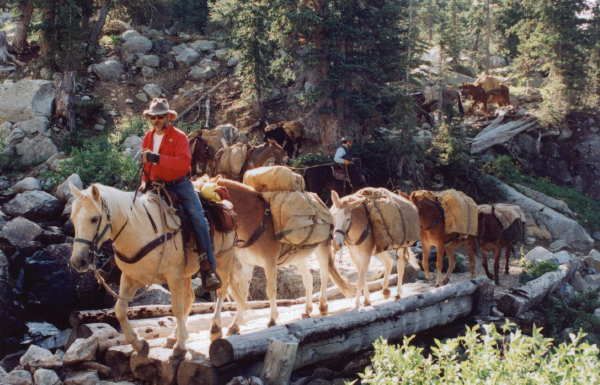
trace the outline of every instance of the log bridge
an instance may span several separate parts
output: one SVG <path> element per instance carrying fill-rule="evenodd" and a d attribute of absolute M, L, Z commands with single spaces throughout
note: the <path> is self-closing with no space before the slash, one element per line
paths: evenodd
<path fill-rule="evenodd" d="M 410 284 L 402 286 L 406 297 L 399 300 L 384 300 L 380 292 L 374 294 L 374 305 L 357 311 L 353 309 L 354 299 L 333 299 L 329 301 L 330 316 L 300 319 L 304 306 L 304 299 L 278 301 L 281 325 L 265 328 L 269 314 L 268 301 L 252 301 L 240 334 L 219 339 L 210 344 L 208 331 L 212 318 L 213 304 L 196 303 L 187 323 L 190 333 L 186 358 L 176 360 L 171 357 L 173 341 L 170 337 L 175 330 L 175 321 L 170 312 L 170 306 L 141 306 L 128 309 L 132 324 L 137 333 L 150 343 L 150 351 L 147 357 L 140 357 L 111 324 L 116 324 L 112 310 L 79 311 L 70 315 L 73 328 L 71 340 L 96 336 L 99 342 L 98 361 L 110 370 L 111 378 L 135 378 L 150 384 L 207 385 L 223 385 L 236 375 L 255 375 L 263 377 L 267 384 L 286 384 L 292 371 L 321 361 L 339 358 L 370 348 L 374 341 L 381 337 L 395 342 L 406 336 L 477 314 L 488 313 L 494 290 L 487 278 L 455 282 L 439 288 L 432 288 L 426 284 Z M 235 310 L 234 303 L 228 303 L 222 316 L 225 326 Z M 380 291 L 382 280 L 369 283 L 370 289 Z M 339 298 L 339 292 L 333 288 L 328 292 L 330 298 Z"/>

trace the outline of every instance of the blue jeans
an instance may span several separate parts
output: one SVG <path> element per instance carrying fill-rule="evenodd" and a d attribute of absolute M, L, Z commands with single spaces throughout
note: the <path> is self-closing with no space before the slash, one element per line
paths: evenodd
<path fill-rule="evenodd" d="M 190 218 L 197 243 L 198 249 L 204 248 L 207 258 L 213 269 L 216 269 L 216 261 L 213 250 L 208 221 L 207 222 L 201 202 L 189 178 L 185 179 L 175 184 L 165 186 L 169 193 L 175 194 L 180 200 L 186 215 Z"/>

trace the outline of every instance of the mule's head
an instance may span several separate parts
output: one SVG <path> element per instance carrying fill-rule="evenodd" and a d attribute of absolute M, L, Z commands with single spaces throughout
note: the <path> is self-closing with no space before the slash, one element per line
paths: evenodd
<path fill-rule="evenodd" d="M 102 198 L 96 184 L 85 190 L 81 190 L 69 183 L 70 190 L 74 198 L 70 218 L 74 227 L 75 236 L 70 263 L 74 269 L 80 272 L 84 272 L 89 270 L 93 262 L 92 248 L 99 247 L 110 237 L 110 222 L 107 211 L 103 209 Z"/>
<path fill-rule="evenodd" d="M 348 233 L 352 224 L 352 211 L 364 203 L 364 199 L 358 198 L 354 196 L 349 196 L 344 198 L 340 198 L 337 192 L 332 190 L 331 193 L 331 199 L 333 204 L 330 210 L 333 218 L 334 224 L 333 244 L 336 251 L 342 248 L 347 238 Z"/>

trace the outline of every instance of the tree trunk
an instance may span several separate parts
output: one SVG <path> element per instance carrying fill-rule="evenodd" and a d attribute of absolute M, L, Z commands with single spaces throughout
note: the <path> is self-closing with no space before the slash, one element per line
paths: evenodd
<path fill-rule="evenodd" d="M 74 107 L 74 98 L 76 79 L 76 71 L 68 71 L 64 73 L 62 78 L 57 87 L 56 107 L 55 116 L 61 120 L 63 124 L 70 132 L 74 132 L 76 128 L 76 115 Z"/>
<path fill-rule="evenodd" d="M 23 0 L 18 3 L 19 15 L 16 24 L 15 37 L 13 42 L 13 46 L 18 54 L 22 54 L 27 46 L 27 34 L 30 22 L 32 17 L 33 11 L 33 4 L 32 0 Z"/>
<path fill-rule="evenodd" d="M 105 1 L 101 8 L 99 12 L 97 21 L 95 23 L 90 34 L 88 52 L 92 53 L 96 50 L 101 34 L 103 28 L 106 21 L 107 16 L 112 5 L 112 0 L 105 0 Z"/>
<path fill-rule="evenodd" d="M 490 4 L 490 0 L 486 0 L 485 6 L 486 8 L 486 41 L 485 64 L 485 73 L 488 74 L 490 69 L 490 52 L 491 26 Z"/>
<path fill-rule="evenodd" d="M 47 0 L 46 3 L 47 3 L 42 12 L 42 19 L 46 27 L 41 31 L 40 42 L 40 57 L 45 58 L 49 58 L 50 53 L 53 43 L 54 39 L 55 27 L 55 16 L 56 0 Z M 53 64 L 54 60 L 50 59 Z"/>

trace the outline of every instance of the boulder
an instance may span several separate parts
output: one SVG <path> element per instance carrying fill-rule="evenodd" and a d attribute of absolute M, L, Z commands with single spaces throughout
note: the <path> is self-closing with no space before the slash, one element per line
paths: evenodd
<path fill-rule="evenodd" d="M 115 81 L 119 80 L 124 71 L 123 65 L 118 60 L 114 59 L 109 59 L 102 62 L 91 66 L 92 71 L 103 81 Z"/>
<path fill-rule="evenodd" d="M 47 117 L 43 116 L 38 116 L 33 118 L 15 123 L 13 126 L 13 129 L 19 129 L 24 132 L 28 136 L 46 132 L 49 125 L 49 121 Z"/>
<path fill-rule="evenodd" d="M 549 245 L 549 249 L 553 252 L 556 252 L 564 249 L 568 249 L 569 246 L 564 240 L 560 239 L 553 242 Z"/>
<path fill-rule="evenodd" d="M 33 385 L 33 380 L 32 376 L 30 372 L 25 370 L 12 370 L 6 377 L 4 381 L 8 385 Z"/>
<path fill-rule="evenodd" d="M 69 347 L 65 353 L 63 361 L 66 365 L 70 365 L 80 363 L 86 361 L 91 361 L 95 360 L 97 349 L 98 351 L 98 340 L 96 336 L 92 336 L 87 338 L 79 338 L 74 341 Z"/>
<path fill-rule="evenodd" d="M 21 121 L 31 119 L 38 116 L 50 117 L 52 113 L 53 104 L 56 93 L 53 82 L 44 80 L 36 80 L 24 79 L 17 82 L 6 81 L 0 85 L 0 120 L 5 121 Z"/>
<path fill-rule="evenodd" d="M 152 67 L 154 68 L 159 67 L 160 63 L 160 59 L 158 55 L 143 55 L 138 58 L 138 59 L 136 63 L 136 66 L 141 67 L 147 66 L 148 67 Z"/>
<path fill-rule="evenodd" d="M 589 254 L 585 257 L 584 262 L 585 263 L 587 267 L 592 268 L 598 272 L 600 272 L 600 252 L 594 249 L 592 249 Z"/>
<path fill-rule="evenodd" d="M 558 264 L 565 264 L 570 262 L 574 260 L 576 258 L 567 251 L 563 250 L 556 253 L 554 253 L 554 258 Z"/>
<path fill-rule="evenodd" d="M 8 221 L 8 217 L 0 210 L 0 235 L 2 230 Z"/>
<path fill-rule="evenodd" d="M 95 279 L 92 273 L 81 274 L 74 271 L 69 264 L 72 247 L 70 243 L 50 245 L 43 249 L 38 250 L 25 259 L 23 282 L 23 290 L 25 294 L 25 306 L 28 311 L 46 315 L 45 320 L 54 323 L 64 322 L 69 313 L 76 308 L 97 308 L 106 305 L 104 301 L 104 292 Z"/>
<path fill-rule="evenodd" d="M 163 305 L 171 305 L 171 293 L 166 289 L 162 286 L 157 284 L 152 284 L 144 291 L 139 293 L 135 300 L 131 302 L 131 306 L 160 304 Z"/>
<path fill-rule="evenodd" d="M 65 382 L 64 380 L 64 385 L 97 385 L 100 381 L 97 371 L 88 371 L 84 372 L 78 372 L 72 373 L 66 377 Z"/>
<path fill-rule="evenodd" d="M 122 150 L 129 149 L 137 149 L 139 150 L 141 148 L 142 140 L 143 139 L 136 135 L 130 135 L 125 139 L 121 145 Z"/>
<path fill-rule="evenodd" d="M 599 289 L 600 289 L 600 273 L 596 273 L 598 274 L 593 274 L 585 276 L 584 279 L 587 285 L 586 290 L 589 291 L 595 291 Z"/>
<path fill-rule="evenodd" d="M 9 262 L 7 257 L 4 252 L 0 249 L 0 344 L 12 345 L 17 343 L 25 330 L 25 326 L 19 306 L 16 300 L 16 294 L 10 284 L 9 267 Z M 0 346 L 0 357 L 3 353 L 2 345 Z M 2 382 L 0 377 L 0 384 Z"/>
<path fill-rule="evenodd" d="M 207 66 L 193 66 L 189 73 L 190 78 L 194 80 L 202 80 L 200 81 L 208 80 L 216 76 L 216 72 L 213 67 Z"/>
<path fill-rule="evenodd" d="M 143 90 L 150 98 L 155 98 L 160 97 L 163 93 L 163 91 L 161 87 L 157 84 L 151 83 L 147 83 L 149 84 L 144 85 Z"/>
<path fill-rule="evenodd" d="M 218 60 L 222 61 L 226 61 L 230 56 L 230 53 L 229 49 L 225 48 L 223 48 L 215 51 L 215 56 Z"/>
<path fill-rule="evenodd" d="M 83 189 L 83 183 L 79 175 L 74 173 L 68 177 L 56 188 L 55 193 L 56 197 L 63 202 L 68 202 L 72 198 L 72 194 L 68 185 L 71 184 L 79 189 Z"/>
<path fill-rule="evenodd" d="M 24 131 L 18 128 L 14 128 L 8 135 L 5 140 L 5 143 L 10 146 L 20 142 L 26 135 Z"/>
<path fill-rule="evenodd" d="M 122 45 L 122 49 L 124 53 L 133 54 L 144 54 L 148 52 L 152 49 L 152 41 L 144 36 L 133 30 L 130 30 L 123 33 L 121 37 L 124 41 Z"/>
<path fill-rule="evenodd" d="M 61 385 L 62 383 L 55 371 L 47 369 L 41 368 L 35 371 L 33 377 L 35 385 Z"/>
<path fill-rule="evenodd" d="M 156 75 L 156 71 L 154 68 L 146 66 L 143 66 L 141 72 L 143 77 L 146 78 L 151 78 L 155 76 Z M 132 101 L 129 103 L 133 103 L 133 100 L 129 99 L 127 99 Z"/>
<path fill-rule="evenodd" d="M 62 212 L 63 206 L 59 200 L 53 196 L 43 191 L 27 191 L 20 193 L 3 206 L 3 210 L 8 214 L 14 216 L 23 216 L 30 219 L 53 219 Z"/>
<path fill-rule="evenodd" d="M 15 151 L 18 158 L 17 162 L 23 166 L 31 166 L 43 163 L 58 153 L 58 149 L 49 136 L 39 134 L 32 138 L 24 137 L 19 143 L 15 144 Z M 17 131 L 16 128 L 13 132 Z"/>
<path fill-rule="evenodd" d="M 41 184 L 39 180 L 33 177 L 26 177 L 13 185 L 12 190 L 17 193 L 28 191 L 41 190 Z"/>
<path fill-rule="evenodd" d="M 543 225 L 550 233 L 554 241 L 562 238 L 572 249 L 584 251 L 590 250 L 593 244 L 593 240 L 586 230 L 578 223 L 574 220 L 565 216 L 551 208 L 540 203 L 522 194 L 512 187 L 506 184 L 494 177 L 487 176 L 482 178 L 487 182 L 489 182 L 497 187 L 498 198 L 502 199 L 508 203 L 513 203 L 519 205 L 523 210 L 528 218 L 528 223 L 532 220 L 538 225 Z"/>
<path fill-rule="evenodd" d="M 189 48 L 187 44 L 183 43 L 172 47 L 172 53 L 176 56 L 180 54 Z"/>
<path fill-rule="evenodd" d="M 179 63 L 185 65 L 190 66 L 197 62 L 200 57 L 200 54 L 195 50 L 191 48 L 187 47 L 182 50 L 175 56 L 175 60 Z"/>
<path fill-rule="evenodd" d="M 230 57 L 227 62 L 227 66 L 231 68 L 231 67 L 235 67 L 239 62 L 239 59 L 235 57 Z"/>
<path fill-rule="evenodd" d="M 593 314 L 595 315 L 593 316 L 600 318 L 600 308 L 596 308 L 598 309 L 595 309 Z"/>
<path fill-rule="evenodd" d="M 48 350 L 35 345 L 30 345 L 28 349 L 25 354 L 21 357 L 19 361 L 20 365 L 29 370 L 34 370 L 38 368 L 56 368 L 62 366 L 62 362 L 59 360 Z"/>
<path fill-rule="evenodd" d="M 149 100 L 147 96 L 144 92 L 140 92 L 135 95 L 136 99 L 144 103 L 148 102 Z"/>
<path fill-rule="evenodd" d="M 6 121 L 0 124 L 0 141 L 6 143 L 6 139 L 12 131 L 13 125 L 10 121 Z"/>
<path fill-rule="evenodd" d="M 554 254 L 541 246 L 538 246 L 531 250 L 525 255 L 525 259 L 530 262 L 534 263 L 547 262 L 552 262 L 557 263 Z"/>
<path fill-rule="evenodd" d="M 190 47 L 199 52 L 210 52 L 215 50 L 217 45 L 215 41 L 205 40 L 197 40 L 189 44 Z"/>
<path fill-rule="evenodd" d="M 17 217 L 6 223 L 1 232 L 0 233 L 0 237 L 6 239 L 9 243 L 18 248 L 25 247 L 42 233 L 42 228 L 34 222 L 22 217 Z"/>

